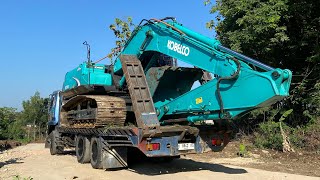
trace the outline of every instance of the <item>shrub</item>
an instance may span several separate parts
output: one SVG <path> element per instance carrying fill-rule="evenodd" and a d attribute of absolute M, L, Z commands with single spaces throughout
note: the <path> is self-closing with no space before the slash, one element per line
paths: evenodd
<path fill-rule="evenodd" d="M 301 148 L 308 151 L 315 151 L 320 152 L 320 118 L 318 118 L 318 119 L 312 122 L 301 128 L 295 128 L 292 132 L 291 136 L 290 137 L 292 141 L 291 141 L 294 146 Z"/>
<path fill-rule="evenodd" d="M 320 152 L 320 118 L 319 118 L 304 126 L 292 128 L 284 123 L 282 123 L 283 128 L 289 139 L 293 147 L 302 149 L 308 151 L 313 151 Z M 254 145 L 260 148 L 268 148 L 278 150 L 282 150 L 282 142 L 283 140 L 281 135 L 279 122 L 269 121 L 260 123 L 258 127 L 254 133 Z"/>
<path fill-rule="evenodd" d="M 268 148 L 278 150 L 282 150 L 282 137 L 281 135 L 279 123 L 278 123 L 271 121 L 266 121 L 268 122 L 263 122 L 259 124 L 259 126 L 257 130 L 254 134 L 255 138 L 254 143 L 254 145 L 260 148 Z"/>

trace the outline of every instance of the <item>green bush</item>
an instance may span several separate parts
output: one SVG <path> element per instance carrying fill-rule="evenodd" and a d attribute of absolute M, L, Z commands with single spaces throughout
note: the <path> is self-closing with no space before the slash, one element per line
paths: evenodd
<path fill-rule="evenodd" d="M 254 143 L 254 145 L 260 148 L 268 148 L 278 150 L 282 150 L 282 137 L 281 135 L 279 123 L 278 123 L 271 121 L 266 121 L 268 122 L 263 122 L 259 124 L 259 126 L 257 130 L 254 134 L 255 138 Z"/>
<path fill-rule="evenodd" d="M 291 142 L 295 147 L 301 148 L 308 151 L 315 151 L 320 152 L 320 118 L 318 118 L 318 119 L 310 123 L 303 127 L 295 128 L 290 136 Z"/>
<path fill-rule="evenodd" d="M 320 118 L 316 119 L 318 120 L 313 121 L 305 126 L 301 127 L 296 127 L 294 128 L 290 127 L 284 123 L 282 123 L 283 128 L 291 143 L 294 148 L 303 149 L 303 150 L 320 152 Z M 280 130 L 280 126 L 279 122 L 268 121 L 260 123 L 254 134 L 254 146 L 261 148 L 266 148 L 278 150 L 282 150 L 282 141 L 283 143 L 282 136 Z"/>

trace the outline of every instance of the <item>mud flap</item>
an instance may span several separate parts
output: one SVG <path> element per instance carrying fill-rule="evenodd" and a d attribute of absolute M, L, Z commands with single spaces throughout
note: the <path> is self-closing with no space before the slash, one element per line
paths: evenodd
<path fill-rule="evenodd" d="M 104 147 L 103 150 L 102 161 L 103 169 L 110 169 L 121 168 L 125 168 L 128 166 L 127 159 L 127 147 L 118 147 L 110 148 Z"/>

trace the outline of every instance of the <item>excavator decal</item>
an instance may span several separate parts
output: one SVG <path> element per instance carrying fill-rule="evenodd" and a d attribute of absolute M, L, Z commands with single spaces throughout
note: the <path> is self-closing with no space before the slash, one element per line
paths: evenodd
<path fill-rule="evenodd" d="M 190 51 L 189 47 L 185 46 L 170 40 L 168 40 L 168 44 L 167 45 L 168 49 L 172 50 L 176 52 L 185 56 L 188 56 L 190 52 Z"/>

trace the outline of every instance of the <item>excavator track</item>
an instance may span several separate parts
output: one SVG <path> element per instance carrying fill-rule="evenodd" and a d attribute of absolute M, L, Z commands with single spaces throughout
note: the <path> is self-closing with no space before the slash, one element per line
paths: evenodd
<path fill-rule="evenodd" d="M 126 105 L 125 100 L 119 97 L 108 96 L 104 95 L 79 95 L 69 100 L 62 106 L 61 113 L 61 122 L 63 126 L 75 128 L 87 128 L 116 127 L 120 127 L 124 126 L 125 121 L 126 117 Z"/>

